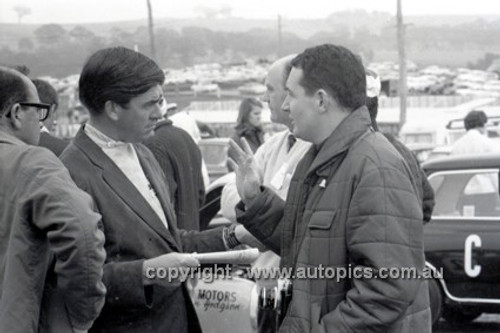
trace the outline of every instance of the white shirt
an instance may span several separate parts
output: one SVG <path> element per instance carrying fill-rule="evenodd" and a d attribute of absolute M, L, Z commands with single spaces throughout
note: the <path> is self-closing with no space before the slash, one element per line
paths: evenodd
<path fill-rule="evenodd" d="M 94 127 L 87 123 L 84 128 L 84 130 L 88 137 L 101 148 L 106 155 L 112 160 L 131 182 L 141 194 L 158 216 L 168 230 L 168 225 L 163 208 L 154 190 L 146 176 L 141 166 L 136 152 L 133 146 L 133 144 L 114 140 L 105 135 Z"/>
<path fill-rule="evenodd" d="M 451 155 L 474 154 L 489 153 L 498 151 L 493 141 L 476 129 L 469 129 L 467 133 L 454 143 L 452 148 Z M 488 193 L 497 192 L 498 186 L 498 179 L 496 175 L 486 174 L 475 175 L 468 183 L 464 191 L 465 194 L 469 194 Z"/>
<path fill-rule="evenodd" d="M 456 141 L 453 145 L 451 153 L 452 155 L 465 154 L 472 154 L 493 152 L 497 150 L 492 140 L 485 135 L 482 134 L 479 130 L 475 129 L 469 129 L 466 134 Z"/>

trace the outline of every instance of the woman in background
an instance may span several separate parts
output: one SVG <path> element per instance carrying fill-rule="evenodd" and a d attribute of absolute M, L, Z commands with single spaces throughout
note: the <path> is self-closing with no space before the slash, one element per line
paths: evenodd
<path fill-rule="evenodd" d="M 231 138 L 242 148 L 241 139 L 243 136 L 249 144 L 254 154 L 257 149 L 264 141 L 264 133 L 261 122 L 261 115 L 263 106 L 261 102 L 255 98 L 244 98 L 240 104 L 237 122 L 235 129 L 235 133 Z"/>

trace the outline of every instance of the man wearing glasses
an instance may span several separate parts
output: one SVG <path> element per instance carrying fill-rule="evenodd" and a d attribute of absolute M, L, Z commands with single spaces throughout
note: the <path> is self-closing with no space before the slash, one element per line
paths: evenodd
<path fill-rule="evenodd" d="M 15 70 L 0 67 L 0 269 L 0 332 L 33 333 L 44 331 L 59 332 L 87 332 L 102 308 L 104 301 L 105 289 L 102 279 L 105 254 L 103 247 L 104 237 L 98 226 L 101 216 L 94 212 L 91 198 L 84 192 L 78 189 L 59 160 L 45 149 L 37 147 L 40 134 L 40 121 L 46 120 L 50 108 L 49 104 L 40 103 L 35 86 L 28 78 Z"/>

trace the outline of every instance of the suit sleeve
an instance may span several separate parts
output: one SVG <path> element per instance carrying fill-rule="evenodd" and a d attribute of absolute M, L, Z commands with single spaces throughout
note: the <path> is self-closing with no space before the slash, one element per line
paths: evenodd
<path fill-rule="evenodd" d="M 424 266 L 423 251 L 422 211 L 420 203 L 407 174 L 397 169 L 372 165 L 372 168 L 365 168 L 356 174 L 362 175 L 355 185 L 348 211 L 346 230 L 346 240 L 352 267 L 372 269 L 373 275 L 379 274 L 386 268 L 399 268 L 413 267 L 421 274 Z M 320 320 L 326 332 L 380 332 L 388 330 L 394 322 L 401 318 L 415 297 L 423 282 L 417 279 L 383 278 L 380 274 L 378 278 L 351 278 L 351 287 L 343 301 L 331 312 L 324 315 Z"/>
<path fill-rule="evenodd" d="M 26 171 L 26 178 L 28 182 L 26 186 L 27 200 L 23 203 L 24 216 L 32 216 L 32 221 L 38 229 L 46 233 L 51 251 L 55 256 L 55 271 L 58 281 L 58 286 L 62 292 L 71 324 L 75 328 L 83 330 L 89 329 L 101 310 L 104 303 L 104 297 L 106 290 L 102 281 L 105 256 L 104 245 L 104 233 L 97 227 L 102 217 L 93 211 L 93 204 L 89 195 L 77 188 L 64 166 L 51 154 L 42 149 L 35 149 L 29 150 L 31 160 L 35 161 L 36 168 L 34 174 L 32 169 Z"/>
<path fill-rule="evenodd" d="M 211 229 L 203 231 L 185 230 L 179 230 L 179 236 L 180 236 L 183 248 L 183 252 L 200 252 L 198 253 L 209 252 L 224 251 L 226 250 L 223 239 L 222 232 L 222 226 L 221 228 Z"/>

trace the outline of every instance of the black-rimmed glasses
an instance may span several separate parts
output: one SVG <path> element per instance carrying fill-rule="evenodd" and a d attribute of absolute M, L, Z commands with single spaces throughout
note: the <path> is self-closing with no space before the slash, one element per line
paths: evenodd
<path fill-rule="evenodd" d="M 35 107 L 39 118 L 39 121 L 43 121 L 46 120 L 49 115 L 52 106 L 51 104 L 43 103 L 20 102 L 18 104 L 24 107 Z"/>

